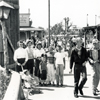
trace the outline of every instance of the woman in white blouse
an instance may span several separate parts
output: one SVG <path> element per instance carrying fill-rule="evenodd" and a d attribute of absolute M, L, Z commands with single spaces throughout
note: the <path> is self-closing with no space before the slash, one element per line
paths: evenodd
<path fill-rule="evenodd" d="M 26 64 L 27 68 L 29 71 L 31 75 L 33 75 L 33 71 L 34 63 L 34 50 L 32 46 L 32 40 L 27 40 L 26 43 L 26 47 L 27 45 L 26 49 L 25 49 L 28 54 L 28 60 Z"/>
<path fill-rule="evenodd" d="M 26 51 L 23 47 L 23 40 L 22 42 L 21 40 L 17 42 L 18 47 L 19 48 L 15 50 L 14 55 L 14 61 L 15 61 L 17 65 L 16 68 L 17 73 L 18 72 L 22 71 L 22 67 L 25 69 L 26 66 L 25 66 L 28 59 L 28 56 Z"/>

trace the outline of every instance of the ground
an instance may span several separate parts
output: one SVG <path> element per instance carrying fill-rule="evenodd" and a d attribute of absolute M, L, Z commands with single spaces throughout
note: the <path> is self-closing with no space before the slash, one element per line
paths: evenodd
<path fill-rule="evenodd" d="M 91 67 L 87 62 L 87 67 L 88 79 L 83 89 L 84 95 L 85 96 L 81 96 L 79 93 L 79 98 L 75 98 L 73 94 L 74 86 L 74 82 L 73 73 L 71 74 L 69 74 L 69 62 L 67 59 L 66 63 L 67 62 L 66 64 L 66 68 L 64 72 L 64 86 L 62 87 L 51 86 L 47 86 L 39 87 L 41 92 L 40 94 L 38 93 L 33 94 L 35 95 L 29 96 L 28 95 L 28 99 L 31 100 L 73 100 L 77 99 L 82 100 L 91 100 L 98 99 L 98 100 L 100 99 L 100 95 L 96 96 L 95 97 L 92 93 L 92 84 L 91 77 L 92 79 L 91 74 L 92 72 Z M 100 89 L 100 86 L 97 88 Z"/>

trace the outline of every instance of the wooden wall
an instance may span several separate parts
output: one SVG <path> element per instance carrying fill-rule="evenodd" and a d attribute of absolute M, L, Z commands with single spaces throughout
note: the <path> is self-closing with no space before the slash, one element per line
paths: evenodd
<path fill-rule="evenodd" d="M 19 0 L 4 0 L 9 3 L 13 6 L 15 7 L 15 9 L 11 9 L 9 17 L 6 21 L 5 19 L 5 22 L 7 33 L 10 39 L 12 44 L 15 49 L 17 48 L 17 42 L 19 39 L 19 10 L 18 5 L 19 7 Z M 13 59 L 13 55 L 14 53 L 11 47 L 9 41 L 8 43 L 8 50 L 9 64 L 13 64 L 14 63 Z M 1 65 L 3 65 L 3 54 L 1 51 L 0 56 L 0 61 L 1 59 L 0 64 Z"/>

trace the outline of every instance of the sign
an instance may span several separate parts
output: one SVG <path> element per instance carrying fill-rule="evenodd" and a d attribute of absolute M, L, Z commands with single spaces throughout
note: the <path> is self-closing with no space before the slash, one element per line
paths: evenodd
<path fill-rule="evenodd" d="M 29 26 L 29 18 L 30 14 L 20 14 L 20 26 Z"/>

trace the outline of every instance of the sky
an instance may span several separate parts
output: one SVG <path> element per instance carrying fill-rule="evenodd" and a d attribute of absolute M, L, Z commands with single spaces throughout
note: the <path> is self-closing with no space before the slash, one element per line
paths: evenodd
<path fill-rule="evenodd" d="M 85 27 L 87 24 L 88 22 L 89 26 L 91 26 L 95 25 L 100 24 L 100 0 L 50 0 L 50 26 L 54 26 L 56 24 L 62 22 L 64 26 L 65 24 L 64 18 L 67 17 L 65 18 L 69 17 L 70 19 L 70 23 L 74 24 L 72 25 L 77 25 L 77 27 Z M 19 2 L 20 10 L 19 8 L 20 14 L 23 13 L 28 13 L 28 9 L 30 9 L 30 19 L 31 19 L 33 23 L 32 24 L 33 27 L 42 27 L 46 29 L 47 27 L 48 29 L 48 0 L 19 0 Z M 88 18 L 87 16 L 88 13 Z M 96 15 L 97 17 L 94 16 Z M 96 17 L 96 21 L 95 19 Z"/>

